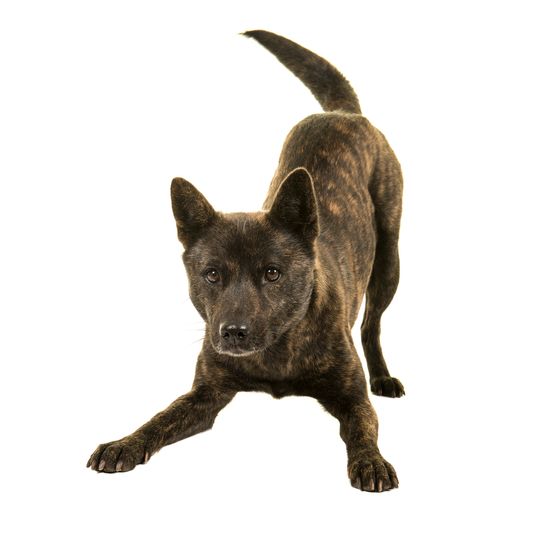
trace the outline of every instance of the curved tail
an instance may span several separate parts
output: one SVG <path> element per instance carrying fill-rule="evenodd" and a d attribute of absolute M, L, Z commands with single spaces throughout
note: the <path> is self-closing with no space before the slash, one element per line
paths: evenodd
<path fill-rule="evenodd" d="M 277 57 L 280 62 L 284 65 L 307 86 L 325 111 L 332 111 L 341 110 L 351 113 L 361 113 L 360 106 L 356 95 L 350 84 L 342 74 L 326 60 L 307 49 L 286 38 L 264 30 L 245 31 L 243 35 L 253 38 Z"/>

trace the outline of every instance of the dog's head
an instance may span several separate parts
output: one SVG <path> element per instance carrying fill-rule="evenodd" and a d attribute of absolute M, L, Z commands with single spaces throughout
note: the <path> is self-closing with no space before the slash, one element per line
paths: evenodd
<path fill-rule="evenodd" d="M 315 252 L 314 248 L 318 230 L 317 204 L 311 176 L 304 168 L 298 168 L 290 173 L 281 184 L 269 210 L 265 212 L 224 214 L 215 211 L 202 194 L 190 183 L 180 178 L 173 179 L 171 188 L 173 209 L 178 231 L 178 236 L 185 249 L 183 256 L 189 279 L 191 300 L 208 326 L 209 340 L 217 352 L 233 356 L 243 356 L 262 351 L 273 344 L 306 314 L 314 286 Z"/>

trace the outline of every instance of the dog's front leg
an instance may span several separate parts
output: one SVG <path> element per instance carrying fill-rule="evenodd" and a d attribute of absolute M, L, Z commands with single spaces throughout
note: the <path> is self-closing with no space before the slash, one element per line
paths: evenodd
<path fill-rule="evenodd" d="M 154 416 L 151 420 L 131 434 L 119 440 L 99 445 L 88 461 L 87 466 L 99 472 L 125 472 L 133 469 L 136 465 L 146 463 L 153 454 L 163 447 L 203 431 L 210 429 L 218 413 L 234 396 L 235 392 L 227 392 L 208 385 L 195 385 L 191 391 L 175 400 L 168 408 Z"/>
<path fill-rule="evenodd" d="M 398 487 L 398 481 L 395 468 L 383 458 L 377 446 L 378 422 L 376 414 L 368 399 L 362 396 L 353 397 L 340 395 L 336 398 L 326 400 L 318 399 L 325 408 L 340 421 L 340 435 L 346 444 L 348 457 L 348 475 L 353 486 L 363 491 L 380 492 Z"/>

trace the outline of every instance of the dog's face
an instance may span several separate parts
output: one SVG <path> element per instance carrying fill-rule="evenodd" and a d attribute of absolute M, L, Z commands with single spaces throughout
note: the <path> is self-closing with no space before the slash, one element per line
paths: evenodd
<path fill-rule="evenodd" d="M 189 279 L 191 300 L 206 323 L 211 344 L 218 353 L 234 356 L 242 356 L 265 350 L 305 315 L 313 291 L 315 262 L 314 243 L 318 233 L 317 206 L 311 178 L 305 169 L 299 168 L 290 173 L 282 183 L 268 212 L 225 214 L 216 212 L 204 197 L 187 181 L 177 178 L 172 181 L 172 203 L 180 240 L 186 248 L 183 257 Z"/>

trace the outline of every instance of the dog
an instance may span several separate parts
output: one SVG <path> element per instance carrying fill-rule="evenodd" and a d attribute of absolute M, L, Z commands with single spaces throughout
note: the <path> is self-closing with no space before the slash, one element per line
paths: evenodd
<path fill-rule="evenodd" d="M 347 447 L 349 481 L 355 488 L 376 493 L 399 487 L 394 467 L 383 458 L 377 446 L 378 420 L 369 398 L 365 375 L 350 333 L 365 295 L 366 301 L 361 336 L 373 394 L 395 398 L 404 395 L 404 386 L 389 373 L 380 345 L 380 319 L 396 292 L 399 279 L 398 237 L 401 215 L 403 182 L 400 165 L 384 136 L 362 116 L 357 96 L 344 76 L 325 59 L 283 37 L 260 29 L 243 33 L 266 48 L 310 89 L 324 111 L 301 120 L 287 136 L 262 211 L 251 213 L 219 213 L 190 182 L 176 177 L 171 184 L 172 205 L 190 288 L 190 298 L 207 326 L 192 389 L 133 433 L 119 440 L 99 445 L 86 465 L 101 473 L 125 472 L 147 462 L 160 448 L 211 428 L 219 411 L 240 391 L 264 391 L 279 399 L 287 395 L 312 396 L 340 422 L 340 435 Z"/>

